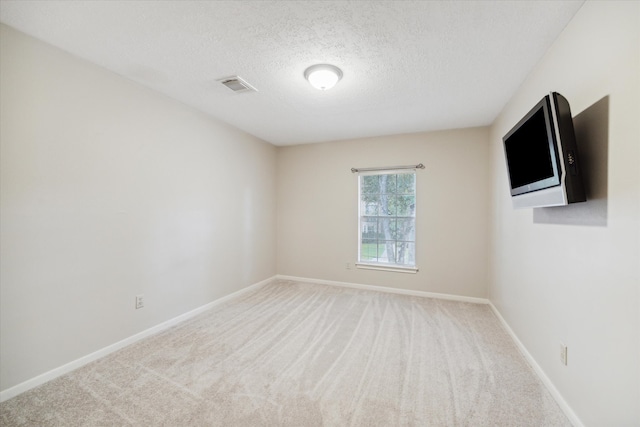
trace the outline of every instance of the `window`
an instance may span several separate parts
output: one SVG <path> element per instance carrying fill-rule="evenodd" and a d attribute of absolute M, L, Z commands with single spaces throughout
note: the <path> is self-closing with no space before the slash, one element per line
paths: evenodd
<path fill-rule="evenodd" d="M 413 272 L 417 271 L 415 264 L 416 229 L 415 225 L 416 199 L 416 176 L 415 171 L 406 171 L 389 171 L 374 173 L 362 173 L 359 177 L 359 234 L 358 255 L 359 267 L 374 267 L 407 270 Z"/>

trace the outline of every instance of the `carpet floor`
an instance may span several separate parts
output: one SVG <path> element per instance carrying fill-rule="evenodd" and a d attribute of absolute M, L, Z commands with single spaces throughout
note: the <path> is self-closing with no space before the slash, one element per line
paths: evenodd
<path fill-rule="evenodd" d="M 485 305 L 287 281 L 276 281 L 229 301 L 161 333 L 148 338 L 0 404 L 0 423 L 4 426 L 568 426 L 572 425 L 532 370 L 489 307 Z"/>

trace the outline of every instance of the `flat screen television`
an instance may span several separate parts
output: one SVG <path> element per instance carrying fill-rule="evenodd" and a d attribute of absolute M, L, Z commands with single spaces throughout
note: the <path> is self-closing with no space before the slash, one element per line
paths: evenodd
<path fill-rule="evenodd" d="M 559 206 L 586 201 L 581 175 L 572 117 L 568 101 L 560 94 L 552 92 L 535 105 L 503 138 L 504 148 L 511 193 L 514 208 Z"/>

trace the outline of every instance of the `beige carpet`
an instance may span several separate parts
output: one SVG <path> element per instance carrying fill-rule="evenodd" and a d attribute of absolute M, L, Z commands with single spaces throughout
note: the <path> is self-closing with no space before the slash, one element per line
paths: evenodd
<path fill-rule="evenodd" d="M 569 421 L 527 364 L 488 306 L 466 303 L 293 282 L 278 281 L 215 308 L 188 321 L 0 404 L 0 419 L 3 426 L 353 426 L 570 426 Z"/>

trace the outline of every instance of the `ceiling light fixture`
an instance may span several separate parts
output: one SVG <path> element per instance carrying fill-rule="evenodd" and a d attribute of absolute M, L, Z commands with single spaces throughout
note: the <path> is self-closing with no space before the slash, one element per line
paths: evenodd
<path fill-rule="evenodd" d="M 326 90 L 330 89 L 337 84 L 338 81 L 342 78 L 343 74 L 339 68 L 333 65 L 327 64 L 318 64 L 311 66 L 305 70 L 304 75 L 311 85 L 317 89 L 322 90 Z"/>

